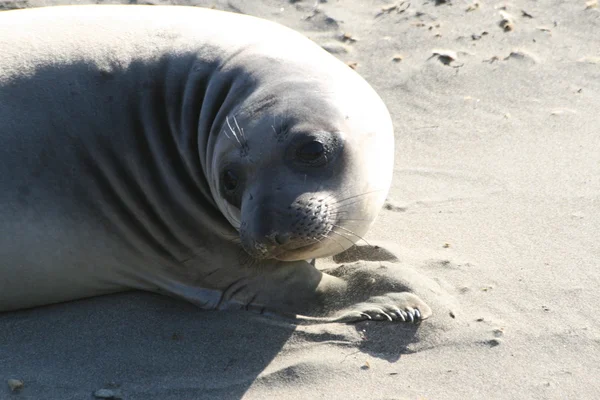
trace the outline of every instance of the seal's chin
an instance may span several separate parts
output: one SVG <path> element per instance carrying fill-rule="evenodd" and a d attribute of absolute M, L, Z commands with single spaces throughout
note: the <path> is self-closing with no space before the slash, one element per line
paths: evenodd
<path fill-rule="evenodd" d="M 277 260 L 289 262 L 294 261 L 309 260 L 319 258 L 329 257 L 348 249 L 337 246 L 331 249 L 325 246 L 323 242 L 318 242 L 316 243 L 289 250 L 284 250 L 272 257 Z"/>
<path fill-rule="evenodd" d="M 337 251 L 332 251 L 325 248 L 322 242 L 313 243 L 295 247 L 289 246 L 267 246 L 255 244 L 255 247 L 251 249 L 247 249 L 243 246 L 247 254 L 251 257 L 257 260 L 275 260 L 287 262 L 299 261 L 330 256 L 336 254 L 345 249 L 337 249 Z"/>

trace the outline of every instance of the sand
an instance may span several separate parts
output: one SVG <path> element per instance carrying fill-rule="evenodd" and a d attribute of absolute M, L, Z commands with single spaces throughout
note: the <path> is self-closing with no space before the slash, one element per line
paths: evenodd
<path fill-rule="evenodd" d="M 367 322 L 356 324 L 296 325 L 246 312 L 206 312 L 182 302 L 147 293 L 125 293 L 0 315 L 0 399 L 94 399 L 93 393 L 132 399 L 452 399 L 593 399 L 600 390 L 600 318 L 596 310 L 600 300 L 600 50 L 600 8 L 592 1 L 432 1 L 329 0 L 325 1 L 230 0 L 178 2 L 245 13 L 276 21 L 302 32 L 352 66 L 371 83 L 387 103 L 395 123 L 396 147 L 395 176 L 386 207 L 366 239 L 371 246 L 381 245 L 398 259 L 358 261 L 387 265 L 393 272 L 406 277 L 412 290 L 432 305 L 434 316 L 419 326 Z M 0 1 L 0 8 L 23 7 L 86 2 L 48 1 Z M 11 393 L 9 379 L 21 380 L 25 385 Z M 323 260 L 317 264 L 330 267 L 334 260 Z"/>

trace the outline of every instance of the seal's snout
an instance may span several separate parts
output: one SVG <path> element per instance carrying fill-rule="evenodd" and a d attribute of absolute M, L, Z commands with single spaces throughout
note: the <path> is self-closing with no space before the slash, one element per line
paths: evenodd
<path fill-rule="evenodd" d="M 297 239 L 295 240 L 303 245 L 312 244 L 325 237 L 332 228 L 332 224 L 330 216 L 330 206 L 325 198 L 310 197 L 308 200 L 298 200 L 288 207 L 289 215 L 289 219 L 292 221 L 290 226 L 292 235 Z"/>
<path fill-rule="evenodd" d="M 247 222 L 243 222 L 240 231 L 241 241 L 244 248 L 250 255 L 256 258 L 275 258 L 289 251 L 297 250 L 307 246 L 315 245 L 324 240 L 333 228 L 334 224 L 332 217 L 332 207 L 326 197 L 312 197 L 297 199 L 283 210 L 278 210 L 270 203 L 256 209 L 251 220 Z"/>

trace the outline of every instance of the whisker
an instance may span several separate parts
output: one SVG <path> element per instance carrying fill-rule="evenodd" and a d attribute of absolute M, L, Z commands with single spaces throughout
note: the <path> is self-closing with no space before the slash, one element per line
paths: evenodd
<path fill-rule="evenodd" d="M 350 230 L 335 224 L 333 226 L 346 232 L 358 238 L 363 241 L 368 245 L 371 246 L 369 242 L 365 239 L 359 235 Z"/>
<path fill-rule="evenodd" d="M 378 192 L 379 192 L 385 189 L 378 189 L 376 190 L 375 190 L 359 194 L 342 199 L 334 203 L 333 204 L 333 205 L 341 203 L 346 201 L 352 199 L 359 197 L 364 196 Z"/>
<path fill-rule="evenodd" d="M 336 211 L 342 209 L 344 208 L 342 207 L 347 207 L 353 204 L 359 203 L 363 199 L 354 199 L 356 200 L 350 203 L 340 204 L 336 207 L 329 210 Z"/>
<path fill-rule="evenodd" d="M 329 232 L 337 235 L 345 239 L 353 245 L 354 245 L 355 242 L 351 240 L 346 236 L 345 236 L 340 233 L 333 230 L 332 230 Z"/>
<path fill-rule="evenodd" d="M 354 199 L 381 191 L 385 189 L 377 189 L 379 190 L 375 190 L 352 196 L 347 197 L 332 203 L 331 206 L 338 206 L 336 207 L 332 207 L 331 211 L 335 211 L 340 209 L 345 206 L 351 206 L 349 205 L 354 204 L 357 202 L 362 200 L 360 199 L 353 201 L 355 202 L 348 203 L 344 203 L 349 200 Z M 334 196 L 334 193 L 329 194 L 329 195 L 322 199 L 322 201 L 324 201 Z"/>
<path fill-rule="evenodd" d="M 235 131 L 231 125 L 229 121 L 229 117 L 227 116 L 226 118 L 226 122 L 231 132 L 235 138 L 238 143 L 240 147 L 243 147 L 242 143 L 239 138 Z"/>
<path fill-rule="evenodd" d="M 235 124 L 237 128 L 240 133 L 240 135 L 244 141 L 244 142 L 246 141 L 244 136 L 244 132 L 242 128 L 240 128 L 239 123 L 238 125 L 237 119 L 234 115 L 233 118 Z"/>
<path fill-rule="evenodd" d="M 333 197 L 336 194 L 333 192 L 331 193 L 327 196 L 322 199 L 324 201 L 325 201 Z M 341 193 L 343 194 L 347 191 L 343 192 Z"/>
<path fill-rule="evenodd" d="M 327 196 L 322 199 L 324 201 L 329 199 L 333 197 L 337 194 L 338 195 L 344 196 L 350 192 L 350 189 L 346 188 L 346 189 L 340 192 L 333 192 L 331 193 Z M 337 204 L 337 201 L 336 202 Z"/>
<path fill-rule="evenodd" d="M 323 239 L 319 241 L 319 243 L 327 239 L 329 239 L 333 241 L 341 247 L 342 251 L 343 251 L 347 250 L 336 240 L 332 237 L 327 235 L 322 235 Z M 329 231 L 332 232 L 334 231 Z"/>
<path fill-rule="evenodd" d="M 349 214 L 349 211 L 345 210 L 339 210 L 341 211 L 337 211 L 330 213 L 330 216 L 337 217 L 343 216 L 344 215 Z"/>

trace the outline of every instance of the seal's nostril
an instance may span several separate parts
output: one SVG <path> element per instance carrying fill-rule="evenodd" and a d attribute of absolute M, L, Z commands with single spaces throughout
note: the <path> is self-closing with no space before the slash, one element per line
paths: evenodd
<path fill-rule="evenodd" d="M 275 237 L 276 244 L 283 245 L 287 243 L 290 241 L 290 235 L 288 234 L 276 234 Z"/>

